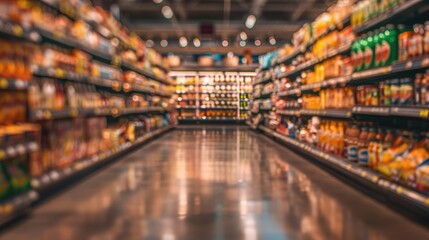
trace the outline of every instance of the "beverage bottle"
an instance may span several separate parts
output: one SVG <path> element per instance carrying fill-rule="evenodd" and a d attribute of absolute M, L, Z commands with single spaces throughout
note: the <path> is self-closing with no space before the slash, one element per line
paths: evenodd
<path fill-rule="evenodd" d="M 425 26 L 424 43 L 424 50 L 425 54 L 429 54 L 429 21 L 425 22 Z"/>
<path fill-rule="evenodd" d="M 414 84 L 414 100 L 416 105 L 421 105 L 422 103 L 422 84 L 423 74 L 420 74 L 420 73 L 416 75 L 416 78 Z"/>
<path fill-rule="evenodd" d="M 374 59 L 374 63 L 373 67 L 376 68 L 380 66 L 380 45 L 381 47 L 379 40 L 380 40 L 379 37 L 380 32 L 381 31 L 378 30 L 374 31 L 373 40 L 373 49 Z"/>
<path fill-rule="evenodd" d="M 397 60 L 398 56 L 398 32 L 392 24 L 389 24 L 386 29 L 384 33 L 384 37 L 382 40 L 382 54 L 381 61 L 383 66 L 388 66 L 392 64 L 392 62 Z"/>
<path fill-rule="evenodd" d="M 357 143 L 358 149 L 357 160 L 360 165 L 367 165 L 368 159 L 368 145 L 367 141 L 369 133 L 368 128 L 366 127 L 362 127 L 360 133 L 358 140 L 358 145 Z"/>
<path fill-rule="evenodd" d="M 398 40 L 399 50 L 398 57 L 399 61 L 404 61 L 408 59 L 409 58 L 409 54 L 408 50 L 413 33 L 410 28 L 408 28 L 403 25 L 399 25 L 398 28 L 399 33 Z"/>
<path fill-rule="evenodd" d="M 429 106 L 429 74 L 427 70 L 426 73 L 423 78 L 422 80 L 421 93 L 421 99 L 422 105 L 427 106 Z"/>
<path fill-rule="evenodd" d="M 364 63 L 365 69 L 370 69 L 374 67 L 374 53 L 373 51 L 375 47 L 375 45 L 372 32 L 369 32 L 367 37 L 365 46 L 364 47 Z"/>
<path fill-rule="evenodd" d="M 382 43 L 385 36 L 384 37 L 385 28 L 383 27 L 378 31 L 378 35 L 377 40 L 375 46 L 376 57 L 375 60 L 375 66 L 378 67 L 383 66 L 382 63 Z"/>
<path fill-rule="evenodd" d="M 363 45 L 365 41 L 363 40 L 367 37 L 364 35 L 358 41 L 356 48 L 356 71 L 359 71 L 364 70 L 363 67 L 363 49 L 364 45 Z"/>

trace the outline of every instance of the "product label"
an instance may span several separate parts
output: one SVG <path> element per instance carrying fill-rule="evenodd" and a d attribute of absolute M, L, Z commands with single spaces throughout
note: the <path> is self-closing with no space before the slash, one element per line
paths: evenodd
<path fill-rule="evenodd" d="M 363 64 L 363 52 L 359 50 L 358 50 L 356 54 L 356 67 L 357 69 L 361 69 Z"/>
<path fill-rule="evenodd" d="M 388 42 L 384 41 L 383 42 L 381 48 L 382 49 L 381 56 L 381 60 L 382 64 L 386 64 L 390 56 L 391 50 L 391 48 Z"/>
<path fill-rule="evenodd" d="M 358 152 L 358 158 L 359 164 L 364 165 L 368 165 L 368 149 L 364 148 L 366 149 L 360 149 Z"/>
<path fill-rule="evenodd" d="M 375 63 L 375 66 L 380 66 L 381 62 L 382 48 L 380 44 L 377 44 L 376 47 Z"/>
<path fill-rule="evenodd" d="M 358 158 L 358 149 L 357 145 L 351 145 L 347 147 L 347 156 L 348 160 L 352 161 L 356 161 Z"/>
<path fill-rule="evenodd" d="M 373 56 L 373 53 L 370 47 L 366 47 L 365 51 L 364 55 L 365 53 L 365 67 L 368 68 L 370 67 Z"/>

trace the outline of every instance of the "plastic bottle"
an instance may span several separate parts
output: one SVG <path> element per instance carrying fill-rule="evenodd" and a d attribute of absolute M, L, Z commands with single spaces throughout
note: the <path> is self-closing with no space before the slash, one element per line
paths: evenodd
<path fill-rule="evenodd" d="M 375 39 L 377 39 L 375 43 L 375 49 L 376 54 L 375 61 L 375 66 L 378 67 L 382 66 L 383 65 L 382 60 L 382 52 L 383 54 L 382 43 L 383 41 L 385 36 L 384 35 L 385 29 L 383 26 L 378 32 L 378 37 Z"/>
<path fill-rule="evenodd" d="M 429 21 L 427 21 L 425 22 L 425 26 L 424 43 L 424 50 L 425 54 L 429 54 Z"/>
<path fill-rule="evenodd" d="M 416 105 L 421 105 L 422 103 L 422 86 L 423 74 L 417 74 L 416 77 L 414 84 L 414 100 Z"/>
<path fill-rule="evenodd" d="M 366 44 L 364 48 L 364 63 L 365 69 L 371 69 L 374 67 L 374 63 L 375 55 L 374 53 L 375 45 L 372 32 L 369 32 L 366 40 Z"/>
<path fill-rule="evenodd" d="M 367 127 L 362 127 L 360 133 L 358 141 L 358 162 L 361 166 L 362 165 L 366 166 L 368 162 L 368 142 L 367 142 L 369 134 L 369 131 Z"/>
<path fill-rule="evenodd" d="M 394 25 L 389 24 L 386 29 L 384 33 L 384 37 L 382 40 L 382 58 L 381 56 L 383 66 L 389 66 L 395 61 L 398 59 L 398 32 L 395 28 Z"/>

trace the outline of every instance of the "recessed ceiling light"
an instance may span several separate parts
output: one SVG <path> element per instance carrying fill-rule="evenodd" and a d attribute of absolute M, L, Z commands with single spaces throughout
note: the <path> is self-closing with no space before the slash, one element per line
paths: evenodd
<path fill-rule="evenodd" d="M 227 40 L 223 40 L 222 42 L 222 46 L 225 47 L 226 47 L 230 44 L 229 43 Z"/>
<path fill-rule="evenodd" d="M 272 45 L 275 45 L 276 44 L 276 40 L 272 35 L 269 39 L 269 43 Z"/>
<path fill-rule="evenodd" d="M 174 14 L 172 10 L 169 6 L 163 6 L 161 10 L 163 15 L 166 19 L 170 19 L 172 18 Z"/>
<path fill-rule="evenodd" d="M 165 39 L 164 39 L 160 41 L 160 45 L 163 47 L 167 47 L 168 45 L 168 41 Z"/>
<path fill-rule="evenodd" d="M 198 38 L 194 38 L 193 41 L 194 46 L 197 47 L 197 48 L 201 46 L 201 42 Z"/>
<path fill-rule="evenodd" d="M 256 16 L 252 15 L 249 15 L 246 20 L 245 25 L 248 29 L 249 29 L 253 28 L 256 22 Z"/>
<path fill-rule="evenodd" d="M 255 45 L 258 46 L 262 45 L 261 44 L 261 40 L 257 39 L 255 41 Z"/>
<path fill-rule="evenodd" d="M 154 43 L 153 40 L 149 39 L 146 41 L 146 46 L 149 47 L 153 47 Z"/>
<path fill-rule="evenodd" d="M 246 32 L 242 31 L 240 34 L 241 41 L 242 40 L 247 40 L 247 36 Z"/>
<path fill-rule="evenodd" d="M 241 42 L 240 40 L 240 46 L 242 47 L 246 46 L 246 41 L 242 40 Z"/>
<path fill-rule="evenodd" d="M 183 36 L 179 38 L 179 43 L 181 47 L 186 47 L 188 45 L 188 41 L 187 41 L 186 37 Z"/>

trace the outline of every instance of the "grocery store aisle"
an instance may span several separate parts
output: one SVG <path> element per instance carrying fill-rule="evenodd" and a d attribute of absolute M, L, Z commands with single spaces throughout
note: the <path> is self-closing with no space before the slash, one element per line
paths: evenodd
<path fill-rule="evenodd" d="M 104 239 L 321 239 L 429 239 L 429 232 L 341 182 L 280 145 L 244 127 L 199 127 L 187 126 L 169 133 L 138 150 L 37 208 L 32 215 L 5 233 L 2 239 Z"/>

